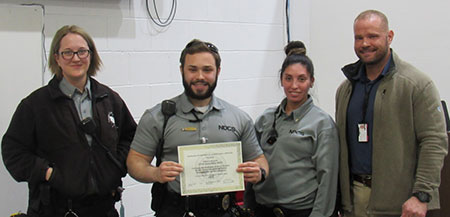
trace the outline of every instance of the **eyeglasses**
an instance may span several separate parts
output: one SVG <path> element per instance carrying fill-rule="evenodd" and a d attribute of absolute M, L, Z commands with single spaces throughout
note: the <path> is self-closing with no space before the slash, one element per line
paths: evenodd
<path fill-rule="evenodd" d="M 60 52 L 61 57 L 66 60 L 70 60 L 74 57 L 75 53 L 77 55 L 79 59 L 83 59 L 88 58 L 91 52 L 90 50 L 86 50 L 82 49 L 83 50 L 73 51 L 69 50 Z"/>

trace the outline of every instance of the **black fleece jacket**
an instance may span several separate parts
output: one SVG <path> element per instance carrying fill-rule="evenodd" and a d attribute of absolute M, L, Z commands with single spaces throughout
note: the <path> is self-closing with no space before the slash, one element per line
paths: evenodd
<path fill-rule="evenodd" d="M 29 188 L 29 204 L 39 198 L 39 186 L 43 183 L 49 184 L 51 189 L 59 194 L 69 198 L 82 198 L 88 194 L 92 194 L 92 188 L 95 194 L 106 195 L 121 185 L 121 177 L 126 176 L 108 157 L 105 150 L 96 143 L 89 147 L 85 134 L 80 127 L 80 119 L 72 99 L 63 94 L 59 87 L 60 80 L 55 77 L 47 85 L 35 91 L 20 102 L 13 116 L 9 127 L 2 140 L 2 153 L 4 164 L 14 179 L 19 182 L 28 182 Z M 126 105 L 117 93 L 90 77 L 91 83 L 93 118 L 97 126 L 96 132 L 100 140 L 126 168 L 126 159 L 136 128 L 136 124 Z M 49 181 L 45 182 L 45 173 L 49 166 L 53 167 L 53 172 Z"/>

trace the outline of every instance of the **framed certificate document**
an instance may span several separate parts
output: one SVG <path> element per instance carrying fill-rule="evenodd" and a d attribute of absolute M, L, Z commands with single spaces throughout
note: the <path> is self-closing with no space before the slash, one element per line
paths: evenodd
<path fill-rule="evenodd" d="M 182 196 L 237 191 L 245 190 L 243 173 L 236 172 L 238 164 L 242 163 L 242 154 L 241 141 L 237 142 L 231 142 L 178 146 L 178 153 L 179 163 L 183 166 L 184 170 L 180 175 L 180 187 Z"/>

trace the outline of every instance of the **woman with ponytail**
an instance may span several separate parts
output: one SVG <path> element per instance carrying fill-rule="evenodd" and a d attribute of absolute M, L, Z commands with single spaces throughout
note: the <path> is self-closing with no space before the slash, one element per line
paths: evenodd
<path fill-rule="evenodd" d="M 313 104 L 313 100 L 309 93 L 314 84 L 314 69 L 312 61 L 306 54 L 306 49 L 302 41 L 292 41 L 285 48 L 286 57 L 280 71 L 280 78 L 285 96 L 279 106 L 267 109 L 255 122 L 255 126 L 260 144 L 269 163 L 270 173 L 265 180 L 254 185 L 256 204 L 254 208 L 257 217 L 276 217 L 280 216 L 289 217 L 327 217 L 332 215 L 335 207 L 337 187 L 339 145 L 336 126 L 331 116 Z"/>

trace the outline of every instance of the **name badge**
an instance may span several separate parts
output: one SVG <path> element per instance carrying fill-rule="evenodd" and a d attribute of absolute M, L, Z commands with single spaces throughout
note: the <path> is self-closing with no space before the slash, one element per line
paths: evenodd
<path fill-rule="evenodd" d="M 358 131 L 359 133 L 358 138 L 358 142 L 368 142 L 368 124 L 366 123 L 360 123 L 362 124 L 358 124 Z"/>
<path fill-rule="evenodd" d="M 197 128 L 195 127 L 185 127 L 187 128 L 183 128 L 180 130 L 185 131 L 197 131 Z"/>

